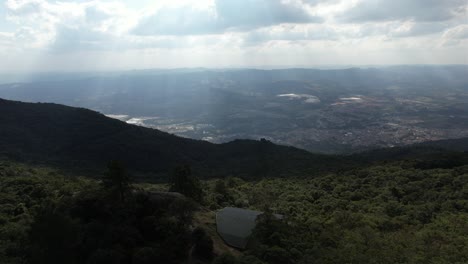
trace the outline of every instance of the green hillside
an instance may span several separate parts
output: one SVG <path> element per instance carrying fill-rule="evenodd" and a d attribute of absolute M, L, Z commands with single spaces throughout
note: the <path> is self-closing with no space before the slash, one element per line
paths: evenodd
<path fill-rule="evenodd" d="M 436 142 L 407 147 L 375 150 L 350 156 L 317 155 L 295 148 L 275 145 L 267 141 L 238 140 L 220 145 L 177 137 L 160 131 L 126 124 L 89 110 L 52 104 L 34 104 L 0 100 L 0 258 L 3 263 L 122 263 L 134 264 L 155 263 L 232 263 L 236 264 L 265 263 L 468 263 L 468 154 L 462 146 L 466 139 Z M 215 233 L 214 211 L 227 206 L 238 207 L 264 211 L 245 251 L 240 252 L 227 247 Z M 269 213 L 282 213 L 288 221 L 276 221 Z M 185 195 L 165 192 L 176 191 Z M 123 161 L 107 163 L 115 159 Z"/>
<path fill-rule="evenodd" d="M 64 174 L 54 169 L 4 161 L 0 165 L 0 257 L 3 263 L 151 263 L 155 262 L 172 263 L 243 263 L 466 263 L 468 259 L 468 165 L 445 169 L 426 169 L 410 168 L 411 162 L 393 162 L 307 178 L 275 178 L 247 181 L 237 178 L 215 179 L 201 182 L 202 198 L 196 206 L 190 199 L 153 199 L 141 189 L 151 192 L 168 190 L 167 185 L 135 184 L 123 203 L 114 195 L 112 190 L 98 181 Z M 288 222 L 279 222 L 266 218 L 256 228 L 246 251 L 239 252 L 224 246 L 215 231 L 214 211 L 225 206 L 232 206 L 280 213 L 287 217 Z M 196 246 L 199 251 L 194 255 Z"/>
<path fill-rule="evenodd" d="M 187 164 L 195 168 L 195 172 L 205 177 L 240 176 L 248 178 L 263 176 L 283 176 L 306 171 L 317 172 L 346 165 L 345 160 L 334 156 L 315 155 L 296 148 L 276 145 L 267 141 L 239 140 L 224 144 L 212 144 L 204 141 L 194 140 L 179 137 L 153 129 L 131 125 L 106 117 L 99 113 L 85 109 L 54 104 L 14 102 L 0 99 L 0 154 L 12 159 L 37 163 L 49 164 L 74 171 L 88 171 L 90 175 L 100 170 L 110 160 L 122 160 L 132 172 L 149 177 L 153 180 L 167 179 L 167 175 L 176 165 Z"/>

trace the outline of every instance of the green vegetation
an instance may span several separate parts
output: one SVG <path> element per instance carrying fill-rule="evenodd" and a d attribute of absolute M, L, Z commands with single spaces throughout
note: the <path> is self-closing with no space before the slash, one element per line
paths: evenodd
<path fill-rule="evenodd" d="M 175 170 L 173 174 L 171 184 L 170 191 L 180 193 L 198 202 L 202 201 L 203 197 L 203 190 L 199 179 L 192 175 L 190 166 L 185 165 L 183 166 L 178 166 Z"/>
<path fill-rule="evenodd" d="M 125 197 L 129 195 L 129 191 L 131 191 L 130 184 L 130 178 L 123 163 L 118 161 L 111 161 L 108 165 L 108 170 L 102 179 L 102 184 L 107 191 L 111 194 L 117 194 L 118 198 L 121 202 L 125 202 Z"/>
<path fill-rule="evenodd" d="M 121 189 L 122 183 L 127 181 L 124 168 L 119 163 L 113 162 L 109 164 L 108 171 L 100 182 L 83 178 L 67 178 L 50 169 L 44 168 L 35 168 L 5 161 L 0 164 L 0 223 L 0 258 L 2 263 L 139 263 L 180 263 L 189 259 L 191 247 L 194 247 L 194 258 L 208 259 L 212 258 L 212 241 L 202 230 L 196 229 L 192 235 L 193 215 L 196 205 L 183 197 L 153 196 L 149 193 L 130 187 Z"/>
<path fill-rule="evenodd" d="M 312 178 L 266 179 L 254 182 L 246 182 L 236 178 L 209 181 L 210 191 L 206 201 L 212 209 L 227 206 L 248 207 L 261 210 L 267 208 L 273 212 L 283 214 L 287 217 L 287 221 L 278 221 L 270 217 L 261 219 L 252 237 L 253 242 L 246 254 L 254 256 L 268 263 L 467 263 L 468 256 L 468 165 L 447 169 L 433 169 L 425 170 L 410 167 L 411 162 L 400 162 L 352 170 L 337 174 L 330 174 Z"/>
<path fill-rule="evenodd" d="M 449 168 L 421 168 L 418 162 L 407 160 L 376 165 L 313 177 L 267 178 L 261 180 L 249 181 L 233 177 L 198 182 L 192 175 L 188 166 L 175 169 L 173 185 L 139 184 L 135 187 L 128 183 L 128 176 L 119 163 L 110 163 L 102 182 L 79 177 L 65 177 L 52 169 L 27 166 L 5 161 L 0 164 L 1 208 L 0 257 L 6 263 L 114 263 L 150 263 L 157 260 L 166 263 L 181 263 L 190 259 L 205 263 L 467 263 L 468 257 L 468 165 Z M 188 199 L 160 196 L 155 197 L 139 188 L 161 190 L 178 189 L 177 179 L 193 183 L 192 185 L 182 185 L 187 194 L 196 194 L 193 198 L 198 199 L 203 207 L 215 210 L 228 205 L 265 211 L 253 233 L 248 249 L 238 256 L 213 250 L 213 233 L 199 227 L 194 229 L 193 213 L 199 209 Z M 276 220 L 270 213 L 281 213 L 287 218 L 283 221 Z M 129 189 L 118 191 L 123 181 Z M 121 199 L 120 193 L 125 193 L 125 199 Z"/>
<path fill-rule="evenodd" d="M 368 263 L 468 263 L 468 153 L 451 151 L 424 146 L 378 150 L 353 156 L 335 156 L 317 155 L 293 148 L 275 145 L 268 141 L 239 140 L 220 145 L 180 138 L 154 130 L 133 126 L 107 118 L 92 111 L 49 104 L 26 104 L 0 100 L 0 152 L 9 159 L 0 159 L 0 259 L 2 263 L 123 263 L 128 264 L 155 263 Z M 213 211 L 227 205 L 264 211 L 246 251 L 238 252 L 219 245 L 220 239 L 216 237 Z M 277 221 L 271 213 L 284 214 L 285 220 Z M 114 161 L 104 165 L 112 159 L 123 160 L 126 164 Z M 83 172 L 92 177 L 76 177 Z M 163 192 L 171 190 L 184 195 Z M 453 145 L 454 141 L 439 143 Z M 160 180 L 165 184 L 153 184 Z"/>
<path fill-rule="evenodd" d="M 16 163 L 1 161 L 0 166 L 0 257 L 3 263 L 23 263 L 28 253 L 27 245 L 29 241 L 28 237 L 32 225 L 36 219 L 40 219 L 39 215 L 41 211 L 47 207 L 56 205 L 68 197 L 72 197 L 77 191 L 87 189 L 95 189 L 95 185 L 92 181 L 82 178 L 75 177 L 68 179 L 61 176 L 56 171 L 46 168 L 31 167 Z"/>
<path fill-rule="evenodd" d="M 140 180 L 155 182 L 167 182 L 174 168 L 182 164 L 189 164 L 193 169 L 193 174 L 200 178 L 235 176 L 247 178 L 257 178 L 264 176 L 275 177 L 294 173 L 300 175 L 307 171 L 314 172 L 333 169 L 338 164 L 347 165 L 347 159 L 324 155 L 317 155 L 296 148 L 276 145 L 268 141 L 238 140 L 224 144 L 214 144 L 203 141 L 182 138 L 156 130 L 127 124 L 90 110 L 46 103 L 23 103 L 0 99 L 0 157 L 35 164 L 51 165 L 75 173 L 78 169 L 81 174 L 95 176 L 101 172 L 102 166 L 111 160 L 119 160 L 124 161 L 129 172 Z"/>

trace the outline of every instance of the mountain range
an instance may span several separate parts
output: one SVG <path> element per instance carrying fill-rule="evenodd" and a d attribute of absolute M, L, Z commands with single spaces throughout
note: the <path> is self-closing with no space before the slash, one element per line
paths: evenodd
<path fill-rule="evenodd" d="M 331 156 L 317 155 L 292 147 L 276 145 L 268 141 L 238 140 L 222 144 L 215 144 L 204 141 L 184 138 L 154 129 L 128 124 L 91 110 L 47 103 L 25 103 L 0 99 L 0 145 L 1 153 L 9 158 L 54 164 L 59 167 L 80 170 L 103 168 L 108 161 L 119 160 L 125 162 L 130 169 L 136 172 L 153 174 L 166 173 L 178 165 L 188 164 L 209 176 L 243 175 L 249 177 L 256 175 L 272 174 L 276 176 L 294 171 L 319 170 L 329 163 L 335 164 L 339 158 Z"/>
<path fill-rule="evenodd" d="M 100 73 L 57 75 L 52 74 L 17 82 L 0 85 L 0 98 L 30 102 L 50 102 L 91 109 L 128 123 L 153 128 L 188 138 L 201 139 L 215 143 L 225 143 L 237 139 L 266 139 L 279 144 L 290 145 L 317 153 L 344 154 L 377 148 L 409 145 L 421 142 L 468 137 L 468 66 L 404 66 L 323 70 L 311 69 L 283 69 L 267 70 L 245 69 L 226 69 L 222 70 L 196 69 L 132 71 L 106 74 Z"/>
<path fill-rule="evenodd" d="M 10 159 L 38 163 L 50 164 L 68 170 L 95 173 L 102 169 L 109 160 L 121 160 L 137 175 L 153 180 L 167 180 L 167 176 L 177 165 L 190 165 L 199 176 L 207 178 L 212 177 L 238 176 L 246 178 L 316 175 L 320 173 L 347 169 L 365 164 L 387 160 L 420 159 L 427 161 L 434 159 L 466 163 L 466 153 L 460 152 L 468 150 L 468 139 L 438 141 L 408 147 L 385 149 L 351 155 L 333 155 L 315 154 L 294 147 L 278 145 L 266 140 L 235 140 L 227 143 L 219 144 L 180 137 L 154 129 L 128 124 L 91 110 L 49 103 L 27 103 L 0 99 L 0 155 Z"/>

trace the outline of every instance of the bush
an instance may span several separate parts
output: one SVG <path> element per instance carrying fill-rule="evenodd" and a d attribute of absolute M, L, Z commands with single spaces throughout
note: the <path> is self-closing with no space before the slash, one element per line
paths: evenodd
<path fill-rule="evenodd" d="M 143 248 L 137 249 L 135 253 L 132 258 L 132 264 L 150 264 L 157 263 L 159 258 L 159 252 L 156 250 L 150 247 L 145 247 Z"/>
<path fill-rule="evenodd" d="M 192 237 L 194 244 L 194 250 L 193 252 L 194 256 L 204 259 L 211 260 L 213 257 L 213 242 L 211 238 L 207 235 L 205 230 L 201 228 L 197 227 L 192 233 Z"/>

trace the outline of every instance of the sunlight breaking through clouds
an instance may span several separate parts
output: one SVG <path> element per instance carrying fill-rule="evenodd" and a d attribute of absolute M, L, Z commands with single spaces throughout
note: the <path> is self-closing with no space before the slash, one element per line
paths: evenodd
<path fill-rule="evenodd" d="M 4 4 L 0 23 L 13 25 L 12 29 L 0 31 L 0 53 L 6 62 L 1 65 L 0 70 L 94 70 L 162 67 L 239 67 L 270 66 L 300 66 L 329 64 L 408 64 L 431 63 L 440 64 L 467 63 L 466 48 L 468 44 L 467 2 L 463 0 L 434 1 L 412 0 L 385 1 L 381 0 L 253 0 L 231 1 L 227 0 L 181 1 L 79 1 L 7 0 Z M 93 63 L 84 60 L 98 61 Z"/>

